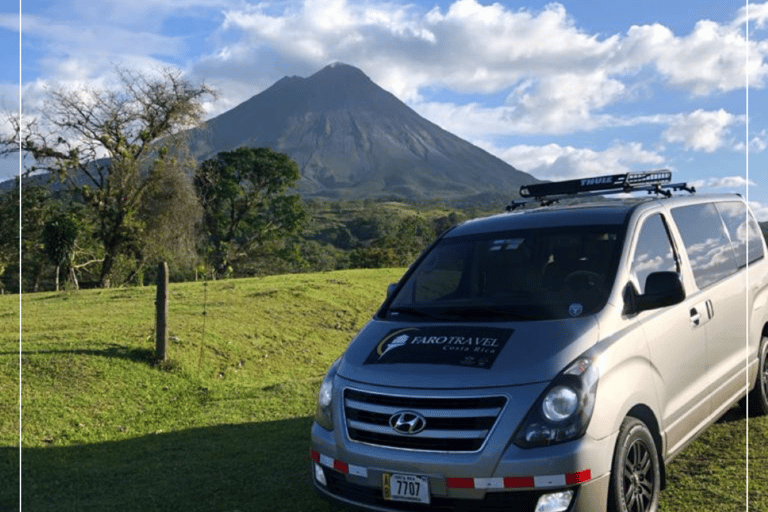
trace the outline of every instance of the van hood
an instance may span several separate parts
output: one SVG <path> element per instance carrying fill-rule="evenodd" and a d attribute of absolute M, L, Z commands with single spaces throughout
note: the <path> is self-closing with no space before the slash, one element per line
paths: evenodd
<path fill-rule="evenodd" d="M 527 384 L 550 381 L 571 362 L 595 344 L 598 339 L 598 324 L 594 316 L 547 321 L 498 323 L 428 323 L 420 324 L 373 319 L 352 340 L 343 356 L 337 373 L 344 378 L 363 383 L 393 387 L 432 389 L 478 388 Z"/>

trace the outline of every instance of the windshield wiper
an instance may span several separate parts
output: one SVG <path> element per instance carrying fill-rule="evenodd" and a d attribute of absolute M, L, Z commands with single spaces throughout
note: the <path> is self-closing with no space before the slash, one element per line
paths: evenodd
<path fill-rule="evenodd" d="M 388 312 L 403 314 L 425 318 L 430 318 L 449 321 L 459 321 L 472 318 L 473 319 L 479 318 L 493 320 L 524 320 L 539 319 L 541 315 L 529 314 L 523 314 L 506 307 L 498 306 L 458 306 L 435 308 L 420 308 L 403 306 L 401 307 L 390 308 Z"/>
<path fill-rule="evenodd" d="M 471 306 L 463 309 L 463 314 L 474 317 L 492 318 L 497 319 L 501 318 L 507 320 L 525 320 L 540 319 L 540 315 L 532 314 L 525 314 L 510 307 L 500 306 Z"/>
<path fill-rule="evenodd" d="M 460 320 L 461 318 L 455 315 L 444 315 L 428 309 L 404 306 L 400 307 L 389 308 L 388 312 L 393 313 L 409 315 L 423 318 L 427 318 L 443 320 Z"/>

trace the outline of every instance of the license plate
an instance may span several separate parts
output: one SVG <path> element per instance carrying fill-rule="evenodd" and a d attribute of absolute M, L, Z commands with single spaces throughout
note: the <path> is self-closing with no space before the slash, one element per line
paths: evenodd
<path fill-rule="evenodd" d="M 415 503 L 426 504 L 430 504 L 430 498 L 428 478 L 423 476 L 384 473 L 382 477 L 383 494 L 384 500 L 401 501 Z"/>

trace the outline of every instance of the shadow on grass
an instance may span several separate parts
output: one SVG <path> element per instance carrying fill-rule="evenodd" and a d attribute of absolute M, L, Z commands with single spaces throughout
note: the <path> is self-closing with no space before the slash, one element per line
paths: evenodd
<path fill-rule="evenodd" d="M 209 427 L 89 445 L 24 449 L 22 463 L 23 510 L 40 511 L 230 511 L 267 511 L 326 512 L 332 510 L 316 496 L 310 480 L 308 457 L 310 417 L 262 423 Z M 0 447 L 0 512 L 17 510 L 19 501 L 19 457 L 17 448 Z"/>
<path fill-rule="evenodd" d="M 115 344 L 111 344 L 108 348 L 101 350 L 86 349 L 64 350 L 21 351 L 21 356 L 37 355 L 41 354 L 84 355 L 121 359 L 152 364 L 157 360 L 153 350 L 131 348 Z M 0 357 L 5 356 L 19 356 L 19 351 L 14 352 L 0 352 Z"/>
<path fill-rule="evenodd" d="M 24 449 L 22 462 L 23 510 L 39 512 L 142 511 L 217 512 L 330 512 L 336 510 L 315 495 L 310 479 L 308 449 L 311 417 L 268 422 L 200 428 L 95 444 L 72 446 L 52 446 Z M 743 491 L 733 481 L 741 479 L 742 461 L 727 446 L 732 443 L 727 435 L 720 435 L 722 440 L 692 458 L 686 452 L 670 466 L 670 486 L 662 495 L 662 511 L 695 510 L 679 506 L 695 498 L 705 504 L 695 506 L 696 510 L 742 510 Z M 0 512 L 18 511 L 19 453 L 16 447 L 0 447 Z M 755 506 L 768 505 L 760 489 L 765 465 L 759 460 L 753 460 L 755 476 L 750 495 Z M 739 412 L 737 408 L 724 423 L 736 422 Z M 712 503 L 729 504 L 728 508 L 712 508 Z M 759 442 L 761 438 L 756 423 L 754 437 Z M 735 488 L 731 494 L 721 495 L 724 490 Z"/>
<path fill-rule="evenodd" d="M 738 403 L 726 411 L 715 423 L 721 424 L 726 423 L 731 423 L 739 421 L 744 421 L 746 417 L 746 412 Z"/>

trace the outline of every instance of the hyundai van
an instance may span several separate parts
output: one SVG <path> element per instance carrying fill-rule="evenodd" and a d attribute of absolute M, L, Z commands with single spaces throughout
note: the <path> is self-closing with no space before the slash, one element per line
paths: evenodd
<path fill-rule="evenodd" d="M 330 368 L 321 384 L 315 420 L 311 429 L 311 474 L 318 493 L 336 503 L 367 511 L 438 510 L 506 510 L 538 512 L 655 512 L 669 462 L 705 429 L 739 401 L 753 415 L 768 414 L 768 269 L 765 240 L 745 201 L 738 195 L 700 195 L 684 183 L 672 184 L 669 171 L 653 171 L 526 186 L 507 213 L 462 223 L 440 236 L 389 290 L 385 302 Z M 639 192 L 646 196 L 608 200 L 605 194 Z"/>

